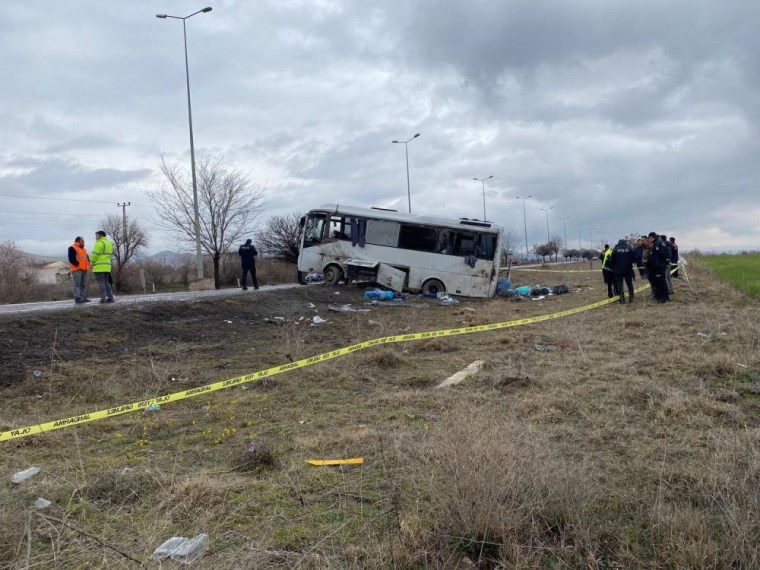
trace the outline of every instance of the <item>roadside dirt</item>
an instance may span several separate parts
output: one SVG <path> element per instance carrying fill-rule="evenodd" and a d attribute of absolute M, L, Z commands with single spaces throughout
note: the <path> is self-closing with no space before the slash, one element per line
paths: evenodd
<path fill-rule="evenodd" d="M 407 330 L 410 323 L 425 324 L 413 316 L 428 308 L 437 314 L 430 323 L 446 322 L 446 316 L 459 312 L 456 307 L 439 307 L 434 300 L 412 298 L 397 306 L 373 307 L 363 299 L 363 290 L 356 287 L 309 286 L 305 287 L 191 302 L 152 303 L 140 306 L 134 305 L 85 306 L 78 310 L 0 317 L 0 386 L 10 386 L 32 377 L 35 370 L 44 371 L 60 363 L 89 362 L 128 363 L 133 360 L 164 355 L 170 352 L 189 352 L 193 358 L 207 359 L 211 369 L 219 367 L 217 363 L 244 350 L 260 348 L 259 355 L 267 355 L 267 364 L 283 363 L 323 348 L 327 350 L 348 344 L 355 340 Z M 328 309 L 329 304 L 340 305 L 350 304 L 360 312 L 333 312 Z M 463 305 L 485 307 L 487 300 L 462 300 Z M 315 316 L 328 320 L 328 324 L 312 324 Z"/>
<path fill-rule="evenodd" d="M 240 342 L 255 343 L 271 341 L 276 329 L 301 317 L 304 325 L 317 313 L 309 305 L 320 306 L 323 313 L 327 313 L 327 303 L 341 301 L 348 296 L 356 303 L 360 301 L 361 291 L 335 291 L 320 287 L 305 287 L 295 289 L 204 301 L 155 303 L 139 306 L 131 305 L 87 306 L 78 310 L 0 318 L 0 386 L 7 386 L 23 380 L 37 370 L 43 370 L 58 362 L 82 361 L 95 358 L 112 362 L 132 358 L 147 346 L 158 348 L 182 344 L 194 344 L 200 349 L 203 345 L 214 344 L 216 355 L 237 351 Z M 310 336 L 318 339 L 323 332 L 319 327 L 311 327 Z M 333 327 L 328 335 L 337 333 Z M 287 321 L 277 321 L 277 316 Z"/>

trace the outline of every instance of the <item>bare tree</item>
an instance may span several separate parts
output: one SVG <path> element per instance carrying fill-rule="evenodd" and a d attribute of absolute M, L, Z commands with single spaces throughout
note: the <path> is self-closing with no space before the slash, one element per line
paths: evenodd
<path fill-rule="evenodd" d="M 114 273 L 114 281 L 117 289 L 121 287 L 122 281 L 123 269 L 132 258 L 146 249 L 149 243 L 146 231 L 136 219 L 127 220 L 126 233 L 124 229 L 123 218 L 117 215 L 108 215 L 100 224 L 101 228 L 109 235 L 114 247 L 114 257 L 116 261 L 116 269 Z"/>
<path fill-rule="evenodd" d="M 0 242 L 0 303 L 16 303 L 37 300 L 41 292 L 36 273 L 32 266 L 32 261 L 27 256 L 13 241 Z"/>
<path fill-rule="evenodd" d="M 553 253 L 556 263 L 558 260 L 558 256 L 560 251 L 562 247 L 563 241 L 560 236 L 555 234 L 551 238 L 546 244 L 551 252 L 551 256 Z"/>
<path fill-rule="evenodd" d="M 537 256 L 542 256 L 542 262 L 545 263 L 547 256 L 551 257 L 554 252 L 549 243 L 544 243 L 542 244 L 535 244 L 532 249 L 532 252 Z"/>
<path fill-rule="evenodd" d="M 505 229 L 502 234 L 501 251 L 502 255 L 507 257 L 513 255 L 518 247 L 519 235 L 515 230 L 511 229 Z"/>
<path fill-rule="evenodd" d="M 265 230 L 258 232 L 257 236 L 257 240 L 260 245 L 262 252 L 270 254 L 277 259 L 293 263 L 296 263 L 298 259 L 300 242 L 300 224 L 301 214 L 297 213 L 293 213 L 286 216 L 273 216 L 268 219 Z"/>
<path fill-rule="evenodd" d="M 196 168 L 201 247 L 213 258 L 215 288 L 220 289 L 220 260 L 233 244 L 250 231 L 250 227 L 263 208 L 264 190 L 252 185 L 247 176 L 240 171 L 223 166 L 221 157 L 199 159 Z M 162 186 L 146 192 L 156 205 L 162 226 L 183 241 L 195 243 L 193 192 L 191 174 L 168 162 L 162 156 L 160 169 L 166 180 Z"/>

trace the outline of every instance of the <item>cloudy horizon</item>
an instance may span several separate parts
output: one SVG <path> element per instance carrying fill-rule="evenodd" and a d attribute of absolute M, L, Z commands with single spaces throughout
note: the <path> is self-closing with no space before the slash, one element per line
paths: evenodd
<path fill-rule="evenodd" d="M 546 241 L 547 208 L 551 235 L 564 236 L 563 217 L 570 247 L 582 244 L 654 230 L 676 236 L 683 250 L 757 250 L 760 243 L 760 210 L 754 185 L 760 176 L 758 125 L 760 118 L 760 49 L 754 29 L 760 5 L 744 0 L 729 3 L 700 0 L 622 2 L 591 0 L 521 2 L 421 0 L 406 3 L 286 0 L 252 3 L 229 0 L 190 5 L 176 0 L 106 3 L 38 1 L 6 5 L 0 24 L 0 74 L 0 127 L 4 144 L 0 153 L 0 242 L 13 240 L 26 252 L 62 257 L 75 235 L 91 236 L 105 216 L 122 214 L 116 203 L 131 202 L 126 213 L 150 230 L 150 252 L 193 249 L 193 243 L 177 243 L 157 228 L 153 205 L 144 192 L 161 184 L 160 156 L 190 169 L 182 22 L 155 18 L 156 12 L 184 16 L 208 5 L 214 8 L 187 21 L 196 156 L 224 156 L 225 164 L 245 172 L 255 186 L 266 190 L 266 208 L 253 231 L 261 228 L 269 216 L 301 212 L 327 202 L 407 210 L 407 184 L 404 145 L 390 143 L 422 134 L 408 144 L 412 213 L 483 218 L 482 178 L 494 175 L 485 185 L 487 217 L 523 236 L 523 195 L 530 245 Z"/>

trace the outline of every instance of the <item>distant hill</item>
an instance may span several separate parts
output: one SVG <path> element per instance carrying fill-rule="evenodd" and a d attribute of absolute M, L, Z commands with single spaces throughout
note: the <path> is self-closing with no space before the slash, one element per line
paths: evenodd
<path fill-rule="evenodd" d="M 59 261 L 66 261 L 66 256 L 60 256 L 62 257 L 40 255 L 26 252 L 22 252 L 22 254 L 28 261 L 30 263 L 34 265 L 42 265 Z"/>
<path fill-rule="evenodd" d="M 182 253 L 166 250 L 150 255 L 139 255 L 134 258 L 135 261 L 154 261 L 170 265 L 176 265 L 188 260 L 195 260 L 195 255 L 191 253 Z"/>

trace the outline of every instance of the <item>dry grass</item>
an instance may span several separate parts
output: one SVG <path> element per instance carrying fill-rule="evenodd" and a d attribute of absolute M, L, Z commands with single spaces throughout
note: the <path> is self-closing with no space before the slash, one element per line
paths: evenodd
<path fill-rule="evenodd" d="M 21 485 L 0 487 L 0 567 L 126 567 L 136 565 L 118 551 L 142 561 L 167 537 L 209 533 L 212 546 L 195 568 L 751 568 L 760 565 L 756 547 L 760 539 L 760 308 L 692 263 L 689 284 L 678 280 L 674 302 L 660 307 L 649 303 L 643 293 L 632 306 L 612 306 L 560 320 L 497 332 L 381 346 L 253 384 L 163 407 L 159 413 L 122 416 L 103 422 L 3 444 L 10 452 L 0 458 L 7 474 L 38 463 L 45 471 Z M 394 308 L 369 314 L 329 314 L 331 324 L 316 328 L 293 324 L 306 313 L 291 306 L 285 325 L 269 325 L 258 319 L 259 334 L 251 339 L 239 332 L 202 341 L 190 338 L 167 344 L 146 343 L 133 357 L 108 362 L 92 356 L 51 364 L 42 382 L 43 400 L 31 378 L 3 390 L 2 424 L 12 425 L 59 416 L 62 409 L 76 411 L 171 391 L 325 351 L 375 336 L 499 321 L 575 306 L 597 299 L 603 289 L 595 274 L 571 274 L 583 291 L 539 302 L 515 303 L 499 299 L 424 310 Z M 445 391 L 432 387 L 478 358 L 488 363 L 476 377 Z M 365 457 L 364 466 L 310 467 L 306 458 Z M 61 523 L 32 514 L 31 503 L 40 495 L 55 502 L 48 514 Z"/>

